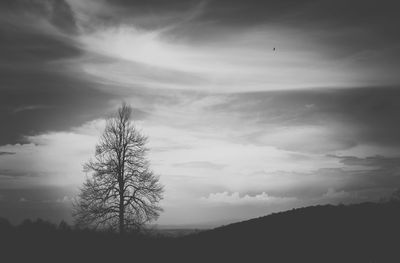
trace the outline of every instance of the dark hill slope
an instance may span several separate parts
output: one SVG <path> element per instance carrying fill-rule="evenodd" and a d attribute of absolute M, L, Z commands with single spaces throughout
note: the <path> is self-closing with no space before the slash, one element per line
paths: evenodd
<path fill-rule="evenodd" d="M 74 229 L 62 224 L 58 227 L 42 220 L 33 222 L 29 221 L 14 227 L 5 220 L 0 220 L 0 262 L 183 262 L 187 263 L 196 262 L 341 262 L 400 262 L 400 201 L 381 204 L 369 203 L 345 206 L 319 206 L 296 209 L 246 221 L 178 238 L 140 235 L 136 234 L 121 236 L 113 233 Z"/>
<path fill-rule="evenodd" d="M 400 262 L 400 202 L 395 202 L 382 204 L 368 203 L 346 206 L 342 205 L 338 206 L 319 206 L 296 209 L 225 226 L 183 238 L 186 251 L 194 250 L 188 254 L 198 254 L 199 261 L 209 262 L 217 259 L 224 262 L 253 262 L 258 259 L 267 262 Z"/>

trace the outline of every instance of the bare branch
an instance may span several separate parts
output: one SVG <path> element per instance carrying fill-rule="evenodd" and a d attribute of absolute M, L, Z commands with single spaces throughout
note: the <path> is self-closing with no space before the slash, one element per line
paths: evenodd
<path fill-rule="evenodd" d="M 124 103 L 118 110 L 116 115 L 108 120 L 105 129 L 95 150 L 95 157 L 84 165 L 84 171 L 91 174 L 82 187 L 79 200 L 75 205 L 74 217 L 77 224 L 82 226 L 103 227 L 111 227 L 123 233 L 125 229 L 134 228 L 139 228 L 148 222 L 157 218 L 162 210 L 157 204 L 162 198 L 163 188 L 158 179 L 150 170 L 146 154 L 148 150 L 145 146 L 148 138 L 138 131 L 130 119 L 132 108 Z"/>

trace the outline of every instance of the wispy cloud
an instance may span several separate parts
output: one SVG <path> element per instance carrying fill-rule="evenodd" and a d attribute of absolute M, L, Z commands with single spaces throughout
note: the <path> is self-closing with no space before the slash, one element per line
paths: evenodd
<path fill-rule="evenodd" d="M 38 110 L 45 109 L 49 109 L 53 107 L 54 106 L 42 105 L 25 105 L 27 106 L 22 106 L 15 109 L 13 110 L 15 111 L 12 112 L 17 113 L 24 111 Z"/>
<path fill-rule="evenodd" d="M 190 90 L 199 90 L 215 92 L 227 92 L 292 89 L 327 86 L 332 87 L 353 86 L 358 84 L 353 74 L 349 74 L 344 68 L 335 62 L 328 62 L 314 52 L 307 50 L 300 50 L 294 46 L 289 46 L 282 50 L 275 52 L 271 49 L 275 46 L 270 40 L 275 38 L 284 39 L 289 43 L 293 43 L 290 39 L 296 33 L 292 32 L 283 33 L 267 27 L 243 33 L 239 32 L 224 36 L 219 39 L 214 39 L 212 44 L 189 44 L 177 38 L 170 38 L 167 31 L 161 30 L 148 30 L 137 28 L 133 26 L 121 26 L 117 28 L 101 29 L 91 34 L 82 36 L 80 40 L 85 46 L 88 51 L 95 52 L 100 56 L 109 57 L 109 61 L 99 63 L 88 61 L 81 67 L 88 74 L 118 83 L 150 87 Z"/>
<path fill-rule="evenodd" d="M 226 166 L 225 165 L 213 163 L 214 162 L 208 162 L 196 161 L 192 161 L 194 162 L 177 163 L 173 164 L 174 166 L 179 167 L 189 168 L 208 169 L 221 169 Z"/>

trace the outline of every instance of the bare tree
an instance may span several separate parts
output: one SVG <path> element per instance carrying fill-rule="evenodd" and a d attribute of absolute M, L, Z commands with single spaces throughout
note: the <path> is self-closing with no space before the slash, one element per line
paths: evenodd
<path fill-rule="evenodd" d="M 124 103 L 118 110 L 117 114 L 108 120 L 104 131 L 96 148 L 95 158 L 84 165 L 84 170 L 90 173 L 82 187 L 75 206 L 73 215 L 78 226 L 83 226 L 118 229 L 122 235 L 127 229 L 140 228 L 147 222 L 157 218 L 162 210 L 157 204 L 162 198 L 163 188 L 158 179 L 149 168 L 149 163 L 146 158 L 147 147 L 145 148 L 147 138 L 138 131 L 130 119 L 132 109 Z"/>

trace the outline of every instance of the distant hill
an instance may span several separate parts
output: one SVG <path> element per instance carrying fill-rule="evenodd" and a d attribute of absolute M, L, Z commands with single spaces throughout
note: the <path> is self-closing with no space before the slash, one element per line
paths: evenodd
<path fill-rule="evenodd" d="M 74 229 L 64 223 L 56 226 L 42 220 L 25 222 L 18 226 L 13 226 L 5 220 L 0 220 L 0 246 L 1 262 L 29 262 L 167 262 L 308 262 L 400 262 L 400 202 L 393 201 L 382 203 L 366 203 L 354 205 L 344 205 L 334 206 L 330 205 L 299 208 L 225 226 L 178 237 L 161 235 L 143 235 L 133 234 L 122 237 L 113 233 Z"/>
<path fill-rule="evenodd" d="M 203 251 L 200 255 L 201 261 L 206 262 L 217 259 L 224 262 L 253 262 L 261 260 L 265 262 L 400 262 L 400 202 L 394 201 L 385 203 L 366 203 L 354 205 L 344 205 L 334 206 L 330 205 L 310 207 L 295 209 L 221 227 L 182 238 L 188 251 L 193 248 L 198 251 Z"/>

